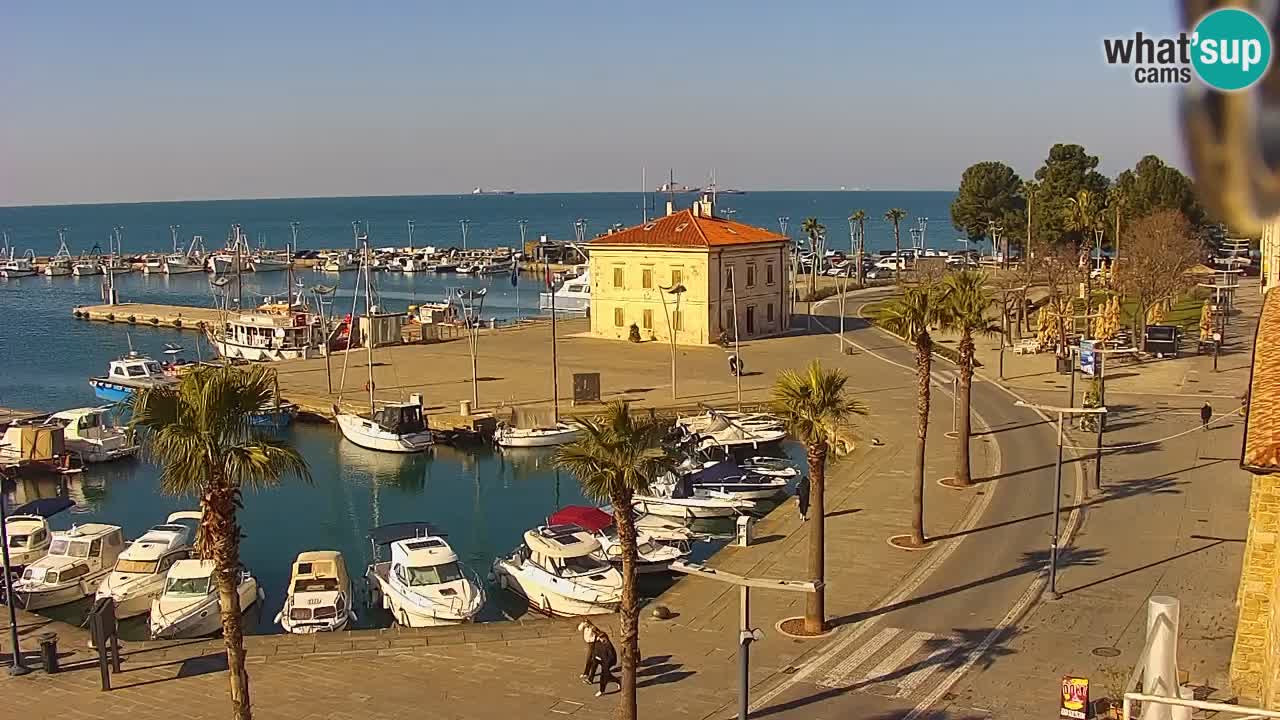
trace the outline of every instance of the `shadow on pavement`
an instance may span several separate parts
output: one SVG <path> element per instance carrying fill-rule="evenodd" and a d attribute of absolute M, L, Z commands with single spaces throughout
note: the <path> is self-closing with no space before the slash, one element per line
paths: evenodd
<path fill-rule="evenodd" d="M 1114 574 L 1091 582 L 1067 589 L 1060 590 L 1061 594 L 1066 595 L 1078 591 L 1083 590 L 1123 577 L 1136 573 L 1204 551 L 1228 542 L 1234 542 L 1230 539 L 1206 538 L 1201 539 L 1213 541 L 1171 556 Z"/>

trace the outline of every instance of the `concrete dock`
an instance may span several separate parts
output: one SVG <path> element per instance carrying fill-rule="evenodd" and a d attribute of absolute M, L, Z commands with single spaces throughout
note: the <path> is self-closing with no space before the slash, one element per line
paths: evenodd
<path fill-rule="evenodd" d="M 220 311 L 215 309 L 186 306 L 140 303 L 122 303 L 114 305 L 75 306 L 71 312 L 77 318 L 94 321 L 170 328 L 184 330 L 195 330 L 216 325 L 220 322 Z"/>

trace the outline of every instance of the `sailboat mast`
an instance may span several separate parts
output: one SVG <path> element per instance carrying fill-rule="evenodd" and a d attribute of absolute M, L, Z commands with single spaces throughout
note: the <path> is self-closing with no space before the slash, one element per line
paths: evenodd
<path fill-rule="evenodd" d="M 367 353 L 368 383 L 370 411 L 372 414 L 375 410 L 375 390 L 373 374 L 373 306 L 371 288 L 371 278 L 369 274 L 369 251 L 367 233 L 363 237 L 361 249 L 361 271 L 364 275 L 365 285 L 366 318 L 365 329 L 366 333 L 365 342 Z"/>
<path fill-rule="evenodd" d="M 180 226 L 175 224 L 170 226 L 172 239 L 173 252 L 176 253 L 179 251 L 178 238 L 178 230 Z"/>
<path fill-rule="evenodd" d="M 553 391 L 553 406 L 554 422 L 558 424 L 560 420 L 559 411 L 558 374 L 557 333 L 555 298 L 556 290 L 548 270 L 546 277 L 548 287 L 550 294 L 551 328 L 552 343 L 551 348 Z"/>
<path fill-rule="evenodd" d="M 294 304 L 294 253 L 296 252 L 298 228 L 300 224 L 299 221 L 291 221 L 290 224 L 292 240 L 291 245 L 286 248 L 287 275 L 286 298 L 287 311 L 291 312 Z"/>
<path fill-rule="evenodd" d="M 237 293 L 237 311 L 243 310 L 242 284 L 242 256 L 241 252 L 242 238 L 240 224 L 234 224 L 233 228 L 234 242 L 234 260 L 236 277 Z"/>

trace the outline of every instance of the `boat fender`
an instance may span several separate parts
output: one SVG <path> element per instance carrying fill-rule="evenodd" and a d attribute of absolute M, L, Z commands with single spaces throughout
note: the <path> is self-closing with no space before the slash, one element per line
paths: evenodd
<path fill-rule="evenodd" d="M 127 319 L 127 322 L 131 324 L 136 323 L 137 318 L 133 315 L 129 315 Z"/>
<path fill-rule="evenodd" d="M 546 595 L 542 593 L 542 611 L 548 614 L 551 614 L 551 605 Z"/>
<path fill-rule="evenodd" d="M 197 324 L 197 328 L 203 331 L 204 330 L 206 329 L 206 325 L 204 321 L 198 321 Z"/>
<path fill-rule="evenodd" d="M 115 318 L 115 317 L 114 313 L 108 313 L 107 316 L 107 320 L 113 322 L 114 322 Z"/>
<path fill-rule="evenodd" d="M 181 318 L 176 318 L 178 319 L 174 319 L 172 324 L 176 328 L 181 328 L 183 324 Z"/>

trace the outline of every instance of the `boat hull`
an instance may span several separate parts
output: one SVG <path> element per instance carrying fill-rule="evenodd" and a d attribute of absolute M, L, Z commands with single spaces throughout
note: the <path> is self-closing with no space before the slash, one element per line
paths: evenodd
<path fill-rule="evenodd" d="M 296 406 L 288 405 L 282 405 L 278 410 L 273 408 L 254 412 L 249 415 L 249 423 L 251 427 L 280 430 L 288 427 L 296 416 L 297 410 Z"/>
<path fill-rule="evenodd" d="M 215 593 L 212 601 L 195 605 L 183 612 L 174 613 L 159 622 L 154 608 L 158 602 L 153 604 L 150 633 L 153 639 L 171 639 L 204 637 L 218 634 L 222 631 L 220 605 Z M 257 583 L 256 579 L 251 579 L 239 585 L 241 611 L 244 612 L 263 599 L 264 595 Z"/>
<path fill-rule="evenodd" d="M 3 270 L 0 270 L 0 277 L 11 279 L 34 276 L 37 272 L 34 270 L 20 270 L 7 269 Z"/>
<path fill-rule="evenodd" d="M 336 414 L 336 420 L 344 438 L 355 445 L 371 450 L 405 454 L 425 452 L 433 446 L 433 439 L 429 430 L 408 435 L 392 435 L 383 431 L 372 423 L 357 415 L 344 414 Z"/>
<path fill-rule="evenodd" d="M 72 270 L 68 267 L 46 266 L 43 271 L 44 275 L 49 277 L 68 276 L 72 274 Z"/>
<path fill-rule="evenodd" d="M 257 362 L 274 362 L 288 360 L 309 359 L 320 356 L 317 348 L 268 348 L 238 344 L 224 339 L 211 339 L 211 343 L 220 356 L 232 359 L 240 359 Z"/>
<path fill-rule="evenodd" d="M 72 274 L 76 276 L 95 276 L 103 274 L 100 266 L 74 266 L 72 272 Z"/>
<path fill-rule="evenodd" d="M 730 505 L 706 504 L 691 502 L 686 503 L 679 500 L 658 498 L 637 497 L 634 502 L 635 507 L 645 513 L 667 517 L 672 517 L 690 519 L 709 519 L 733 517 L 743 513 L 738 508 Z"/>
<path fill-rule="evenodd" d="M 94 390 L 95 396 L 100 399 L 112 403 L 117 403 L 126 401 L 132 398 L 134 392 L 134 388 L 129 387 L 103 380 L 91 380 L 90 383 Z"/>
<path fill-rule="evenodd" d="M 15 606 L 28 610 L 36 610 L 63 605 L 75 602 L 85 597 L 93 595 L 98 584 L 111 570 L 105 570 L 83 576 L 78 582 L 61 587 L 44 590 L 23 591 L 14 587 Z"/>
<path fill-rule="evenodd" d="M 523 432 L 517 429 L 504 428 L 499 431 L 495 437 L 496 442 L 500 447 L 521 448 L 552 447 L 574 442 L 580 434 L 580 429 L 569 427 L 562 430 L 538 432 Z"/>
<path fill-rule="evenodd" d="M 494 572 L 501 587 L 523 600 L 531 610 L 547 616 L 565 618 L 616 613 L 620 602 L 599 603 L 587 601 L 551 591 L 545 588 L 526 583 L 518 572 L 513 572 L 502 560 L 494 566 Z"/>
<path fill-rule="evenodd" d="M 164 273 L 170 275 L 183 274 L 187 274 L 206 271 L 202 265 L 178 265 L 171 263 L 167 263 L 164 267 Z"/>

